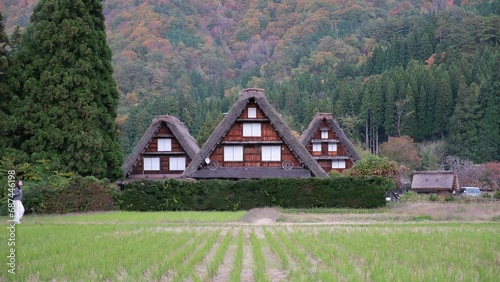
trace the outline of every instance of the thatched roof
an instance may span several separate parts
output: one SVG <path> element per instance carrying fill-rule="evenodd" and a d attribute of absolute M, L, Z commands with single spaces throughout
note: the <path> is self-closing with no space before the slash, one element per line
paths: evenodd
<path fill-rule="evenodd" d="M 413 177 L 411 189 L 417 192 L 433 192 L 441 190 L 445 190 L 452 191 L 452 190 L 459 191 L 459 186 L 458 181 L 456 175 L 453 171 L 415 171 Z"/>
<path fill-rule="evenodd" d="M 167 126 L 183 148 L 188 156 L 193 159 L 200 149 L 195 140 L 190 134 L 186 126 L 176 117 L 169 115 L 154 116 L 151 124 L 146 131 L 127 159 L 123 167 L 124 172 L 127 177 L 135 163 L 139 160 L 149 144 L 160 128 L 163 122 Z"/>
<path fill-rule="evenodd" d="M 310 123 L 307 129 L 301 136 L 300 141 L 302 145 L 307 146 L 323 120 L 328 124 L 329 128 L 333 130 L 336 134 L 339 140 L 345 147 L 350 158 L 355 162 L 361 159 L 355 148 L 343 131 L 334 119 L 331 113 L 317 113 L 316 115 Z"/>
<path fill-rule="evenodd" d="M 204 159 L 212 153 L 228 132 L 251 100 L 255 102 L 270 122 L 280 137 L 303 166 L 309 170 L 313 176 L 320 177 L 328 177 L 324 171 L 292 133 L 290 129 L 281 117 L 266 99 L 263 89 L 252 88 L 242 90 L 239 94 L 239 99 L 232 107 L 202 147 L 197 155 L 183 173 L 183 177 L 190 178 L 197 178 L 196 173 L 201 168 L 205 166 Z M 225 178 L 221 174 L 219 178 Z M 256 178 L 261 177 L 256 174 Z M 276 177 L 280 177 L 278 174 Z"/>

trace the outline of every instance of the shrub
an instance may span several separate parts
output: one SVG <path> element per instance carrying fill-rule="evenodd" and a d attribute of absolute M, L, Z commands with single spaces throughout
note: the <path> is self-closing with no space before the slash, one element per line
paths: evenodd
<path fill-rule="evenodd" d="M 48 184 L 46 182 L 28 183 L 23 190 L 23 200 L 26 212 L 47 213 L 56 213 L 79 212 L 112 210 L 115 209 L 113 197 L 117 190 L 116 186 L 107 180 L 99 180 L 93 177 L 89 177 L 73 176 L 64 183 L 60 185 Z"/>
<path fill-rule="evenodd" d="M 445 202 L 452 202 L 456 200 L 456 198 L 452 195 L 447 195 L 444 199 Z"/>
<path fill-rule="evenodd" d="M 493 196 L 495 199 L 500 200 L 500 191 L 496 191 Z"/>
<path fill-rule="evenodd" d="M 124 191 L 117 196 L 120 209 L 125 210 L 147 211 L 180 210 L 246 210 L 258 207 L 277 206 L 284 208 L 317 208 L 336 207 L 369 208 L 379 207 L 385 205 L 385 191 L 394 185 L 393 181 L 380 177 L 341 177 L 322 179 L 315 178 L 293 179 L 268 179 L 232 181 L 226 180 L 214 180 L 192 181 L 170 179 L 163 181 L 135 181 L 125 185 Z"/>
<path fill-rule="evenodd" d="M 431 194 L 429 197 L 429 201 L 434 202 L 439 200 L 439 196 L 436 194 Z"/>
<path fill-rule="evenodd" d="M 413 191 L 408 191 L 401 196 L 398 201 L 401 202 L 418 202 L 422 200 L 422 196 L 417 193 Z"/>
<path fill-rule="evenodd" d="M 341 177 L 345 176 L 345 175 L 337 171 L 333 170 L 332 169 L 329 173 L 328 171 L 328 176 L 332 178 L 339 177 Z"/>

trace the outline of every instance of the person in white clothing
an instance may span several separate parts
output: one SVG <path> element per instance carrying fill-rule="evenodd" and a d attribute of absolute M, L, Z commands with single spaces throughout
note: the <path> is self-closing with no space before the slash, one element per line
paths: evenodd
<path fill-rule="evenodd" d="M 14 189 L 13 204 L 14 202 L 14 220 L 13 218 L 14 223 L 19 224 L 21 219 L 22 218 L 25 211 L 24 207 L 22 203 L 22 188 L 23 184 L 22 180 L 18 180 L 18 181 Z"/>

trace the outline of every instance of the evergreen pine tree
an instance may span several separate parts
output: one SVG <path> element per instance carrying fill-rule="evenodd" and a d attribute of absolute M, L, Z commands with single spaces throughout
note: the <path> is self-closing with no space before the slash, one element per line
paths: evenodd
<path fill-rule="evenodd" d="M 437 133 L 443 137 L 447 128 L 447 124 L 453 112 L 453 97 L 451 89 L 451 85 L 448 73 L 444 70 L 440 66 L 437 72 L 436 97 L 436 101 L 435 108 L 436 108 L 435 115 L 435 119 L 436 129 Z"/>
<path fill-rule="evenodd" d="M 9 109 L 8 104 L 11 98 L 11 93 L 10 88 L 8 82 L 8 75 L 9 65 L 7 56 L 8 54 L 8 48 L 9 41 L 4 29 L 3 18 L 2 14 L 0 12 L 0 157 L 4 155 L 4 150 L 12 145 L 12 144 L 9 132 L 11 128 L 11 123 L 9 120 Z"/>
<path fill-rule="evenodd" d="M 478 154 L 482 162 L 495 161 L 500 161 L 500 121 L 499 117 L 500 107 L 500 72 L 491 70 L 489 79 L 485 84 L 481 94 L 483 100 L 485 100 L 485 112 L 480 124 L 479 131 L 479 135 L 480 137 L 477 145 L 479 152 Z M 493 69 L 498 70 L 500 67 L 500 55 L 498 55 L 494 58 Z"/>
<path fill-rule="evenodd" d="M 44 158 L 60 164 L 60 170 L 74 171 L 80 174 L 117 179 L 122 177 L 123 153 L 118 142 L 118 133 L 115 121 L 118 98 L 118 91 L 112 75 L 111 50 L 107 45 L 104 20 L 101 1 L 90 0 L 61 1 L 57 0 L 41 0 L 34 9 L 30 24 L 23 35 L 14 59 L 18 65 L 16 76 L 19 82 L 14 108 L 20 121 L 21 139 L 21 149 L 30 154 L 34 160 Z"/>
<path fill-rule="evenodd" d="M 478 161 L 483 162 L 487 162 L 489 161 L 496 162 L 500 161 L 500 121 L 498 114 L 500 111 L 500 93 L 496 92 L 496 96 L 490 95 L 483 119 L 481 119 L 479 130 L 479 138 L 477 146 L 478 151 Z"/>
<path fill-rule="evenodd" d="M 385 83 L 385 114 L 384 127 L 385 133 L 389 136 L 395 136 L 396 130 L 395 131 L 396 119 L 396 102 L 395 98 L 396 92 L 395 86 L 393 82 L 389 77 Z"/>
<path fill-rule="evenodd" d="M 481 118 L 480 107 L 478 102 L 479 92 L 479 87 L 474 83 L 469 87 L 462 81 L 458 91 L 457 101 L 453 115 L 450 121 L 449 131 L 448 146 L 449 152 L 453 155 L 469 159 L 480 164 L 481 161 L 478 155 L 478 142 L 480 138 L 478 133 L 478 126 Z"/>
<path fill-rule="evenodd" d="M 404 106 L 402 110 L 401 129 L 401 135 L 406 135 L 414 137 L 415 133 L 414 133 L 416 126 L 416 113 L 415 115 L 416 110 L 415 101 L 412 89 L 410 85 L 407 85 L 405 93 L 405 97 L 403 102 Z"/>
<path fill-rule="evenodd" d="M 20 26 L 16 26 L 10 37 L 10 47 L 11 47 L 13 52 L 15 52 L 17 49 L 21 39 L 21 30 Z"/>

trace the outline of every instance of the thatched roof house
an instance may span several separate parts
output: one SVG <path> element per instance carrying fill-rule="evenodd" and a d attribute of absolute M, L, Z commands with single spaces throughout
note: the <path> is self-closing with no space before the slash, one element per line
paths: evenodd
<path fill-rule="evenodd" d="M 456 174 L 452 171 L 415 171 L 413 177 L 411 188 L 411 190 L 420 193 L 452 193 L 454 190 L 457 194 L 460 188 Z"/>
<path fill-rule="evenodd" d="M 239 94 L 239 98 L 202 147 L 197 155 L 183 173 L 183 177 L 199 179 L 208 178 L 231 179 L 252 178 L 319 177 L 327 177 L 327 175 L 296 138 L 281 117 L 267 100 L 263 89 L 244 89 Z"/>
<path fill-rule="evenodd" d="M 200 150 L 195 140 L 190 134 L 187 128 L 178 118 L 168 115 L 161 115 L 154 118 L 139 142 L 127 159 L 123 167 L 126 178 L 125 182 L 135 179 L 151 179 L 174 178 L 179 178 L 186 167 Z"/>
<path fill-rule="evenodd" d="M 308 151 L 326 172 L 333 170 L 341 172 L 352 167 L 356 161 L 361 159 L 355 148 L 330 113 L 318 113 L 310 123 L 308 128 L 302 135 L 300 139 L 301 144 L 305 146 Z"/>

